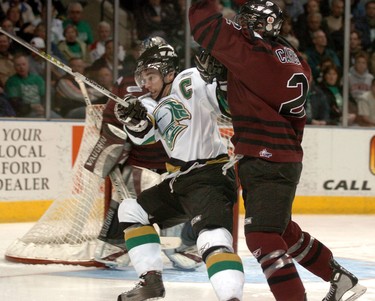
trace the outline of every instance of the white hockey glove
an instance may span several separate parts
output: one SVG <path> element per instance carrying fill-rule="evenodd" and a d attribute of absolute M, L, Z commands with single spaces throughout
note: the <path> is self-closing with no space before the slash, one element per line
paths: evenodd
<path fill-rule="evenodd" d="M 196 67 L 200 73 L 201 78 L 207 83 L 212 83 L 215 78 L 217 79 L 219 85 L 224 88 L 224 92 L 226 90 L 227 70 L 225 66 L 222 64 L 207 51 L 203 49 L 199 54 L 195 56 L 195 61 Z"/>
<path fill-rule="evenodd" d="M 124 101 L 129 104 L 128 107 L 125 107 L 119 103 L 116 103 L 114 110 L 115 117 L 130 130 L 134 132 L 141 132 L 145 130 L 148 125 L 147 114 L 147 110 L 136 96 L 129 94 L 124 96 Z"/>

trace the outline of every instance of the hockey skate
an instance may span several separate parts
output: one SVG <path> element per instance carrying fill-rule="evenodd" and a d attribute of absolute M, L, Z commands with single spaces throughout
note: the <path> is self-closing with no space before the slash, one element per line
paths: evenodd
<path fill-rule="evenodd" d="M 121 248 L 121 247 L 110 244 L 100 240 L 98 240 L 97 246 L 95 250 L 94 257 L 95 261 L 102 263 L 106 266 L 110 268 L 118 268 L 128 266 L 130 262 L 130 259 L 126 249 Z"/>
<path fill-rule="evenodd" d="M 155 300 L 160 298 L 164 298 L 165 294 L 165 289 L 163 284 L 162 277 L 161 273 L 157 271 L 149 271 L 141 276 L 140 282 L 131 290 L 123 293 L 119 295 L 117 301 L 134 301 Z"/>
<path fill-rule="evenodd" d="M 331 284 L 329 292 L 326 296 L 322 301 L 353 301 L 358 299 L 362 295 L 366 292 L 366 287 L 362 286 L 363 285 L 358 284 L 358 280 L 355 276 L 338 264 L 335 260 L 331 260 L 331 265 L 333 269 L 333 273 L 331 279 Z"/>

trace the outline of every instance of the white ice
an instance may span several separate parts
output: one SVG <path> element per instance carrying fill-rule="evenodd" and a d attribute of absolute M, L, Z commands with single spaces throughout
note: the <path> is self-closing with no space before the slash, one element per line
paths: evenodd
<path fill-rule="evenodd" d="M 48 265 L 29 265 L 9 262 L 4 259 L 4 253 L 7 247 L 17 238 L 23 236 L 33 224 L 31 223 L 0 224 L 0 301 L 67 301 L 116 301 L 119 294 L 124 291 L 131 289 L 137 281 L 135 274 L 131 267 L 121 270 L 109 270 L 76 266 Z M 293 217 L 301 227 L 326 245 L 330 247 L 338 261 L 358 276 L 361 284 L 367 287 L 367 293 L 357 300 L 362 301 L 375 301 L 375 215 L 297 215 Z M 212 301 L 217 300 L 209 282 L 206 277 L 205 270 L 201 270 L 194 272 L 177 272 L 167 264 L 164 279 L 167 292 L 164 300 L 185 301 L 197 300 Z M 259 267 L 247 249 L 242 231 L 242 217 L 240 217 L 240 227 L 238 252 L 245 264 L 246 280 L 243 300 L 270 301 L 274 299 L 268 288 Z M 320 301 L 328 291 L 329 284 L 312 275 L 304 270 L 299 269 L 307 291 L 309 301 Z"/>

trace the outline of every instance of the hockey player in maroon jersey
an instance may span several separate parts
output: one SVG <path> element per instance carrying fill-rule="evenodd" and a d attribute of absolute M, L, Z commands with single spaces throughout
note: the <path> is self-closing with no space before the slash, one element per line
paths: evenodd
<path fill-rule="evenodd" d="M 311 76 L 310 68 L 299 52 L 278 36 L 283 20 L 282 10 L 272 1 L 260 0 L 247 1 L 241 8 L 235 21 L 224 19 L 217 9 L 215 0 L 200 0 L 192 5 L 189 12 L 190 25 L 195 40 L 228 69 L 227 82 L 227 95 L 234 128 L 233 144 L 238 158 L 239 177 L 242 185 L 246 211 L 245 222 L 245 233 L 247 246 L 261 266 L 270 288 L 277 301 L 300 301 L 307 300 L 305 289 L 295 266 L 294 261 L 332 285 L 323 301 L 355 300 L 365 292 L 366 288 L 358 284 L 358 279 L 338 264 L 333 258 L 332 252 L 322 243 L 300 228 L 292 219 L 291 209 L 302 170 L 303 151 L 301 145 L 306 118 L 304 106 Z"/>

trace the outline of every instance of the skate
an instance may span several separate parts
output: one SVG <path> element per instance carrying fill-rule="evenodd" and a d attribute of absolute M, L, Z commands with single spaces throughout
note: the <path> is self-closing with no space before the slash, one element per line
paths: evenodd
<path fill-rule="evenodd" d="M 126 249 L 98 240 L 97 246 L 95 250 L 94 256 L 94 260 L 101 263 L 110 268 L 119 268 L 128 266 L 130 262 L 130 259 Z"/>
<path fill-rule="evenodd" d="M 338 264 L 335 260 L 331 260 L 331 265 L 333 268 L 333 273 L 331 279 L 331 286 L 329 291 L 325 298 L 321 301 L 353 301 L 358 299 L 362 295 L 366 292 L 366 287 L 362 286 L 363 285 L 358 284 L 358 280 L 355 276 Z"/>
<path fill-rule="evenodd" d="M 165 294 L 165 289 L 163 284 L 162 277 L 161 273 L 157 271 L 150 271 L 140 277 L 141 279 L 139 283 L 131 291 L 125 292 L 118 296 L 117 301 L 136 301 L 151 300 L 155 300 L 160 298 L 164 298 Z"/>

